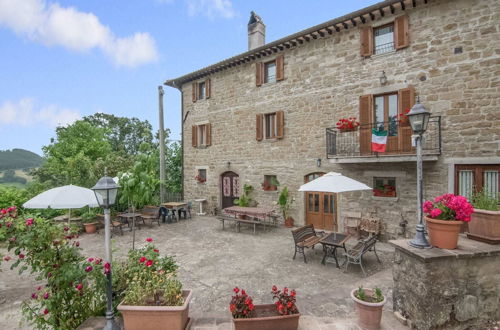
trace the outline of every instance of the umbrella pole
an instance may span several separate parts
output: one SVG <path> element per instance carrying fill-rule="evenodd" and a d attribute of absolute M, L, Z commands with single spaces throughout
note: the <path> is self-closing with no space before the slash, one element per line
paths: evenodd
<path fill-rule="evenodd" d="M 67 209 L 69 210 L 68 225 L 69 226 L 70 226 L 71 214 L 71 209 Z"/>

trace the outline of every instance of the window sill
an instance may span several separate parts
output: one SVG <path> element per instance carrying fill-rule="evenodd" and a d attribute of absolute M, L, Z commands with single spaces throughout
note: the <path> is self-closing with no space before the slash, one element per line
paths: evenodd
<path fill-rule="evenodd" d="M 279 140 L 278 138 L 265 138 L 261 141 L 263 142 L 270 143 L 275 142 Z"/>
<path fill-rule="evenodd" d="M 399 197 L 387 197 L 375 196 L 371 196 L 372 200 L 381 201 L 391 201 L 395 202 L 399 200 Z"/>
<path fill-rule="evenodd" d="M 374 54 L 367 58 L 369 58 L 375 59 L 389 55 L 391 55 L 397 52 L 396 48 L 395 50 L 394 50 L 387 52 L 379 54 Z"/>
<path fill-rule="evenodd" d="M 209 147 L 207 146 L 198 146 L 195 148 L 200 149 L 205 149 Z"/>

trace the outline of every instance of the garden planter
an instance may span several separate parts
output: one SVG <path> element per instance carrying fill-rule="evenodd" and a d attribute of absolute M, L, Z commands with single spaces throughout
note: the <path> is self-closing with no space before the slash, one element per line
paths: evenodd
<path fill-rule="evenodd" d="M 285 226 L 289 228 L 293 227 L 294 225 L 294 219 L 292 217 L 288 217 L 285 221 Z"/>
<path fill-rule="evenodd" d="M 481 241 L 492 244 L 500 244 L 500 211 L 494 211 L 475 209 L 471 216 L 471 220 L 468 224 L 468 228 L 467 237 L 472 239 Z"/>
<path fill-rule="evenodd" d="M 97 230 L 97 222 L 93 222 L 95 223 L 85 223 L 83 224 L 85 228 L 85 232 L 88 234 L 92 234 L 96 232 Z"/>
<path fill-rule="evenodd" d="M 372 303 L 360 300 L 361 299 L 356 298 L 355 293 L 359 289 L 355 289 L 351 291 L 351 297 L 354 301 L 356 305 L 358 317 L 358 323 L 361 328 L 367 330 L 379 330 L 382 314 L 382 309 L 386 302 L 386 298 L 381 302 Z M 371 296 L 373 294 L 373 290 L 369 289 L 364 289 L 367 296 Z"/>
<path fill-rule="evenodd" d="M 343 129 L 339 129 L 339 130 L 341 133 L 350 132 L 357 131 L 357 128 L 341 128 Z"/>
<path fill-rule="evenodd" d="M 189 311 L 189 305 L 192 295 L 192 290 L 183 290 L 184 304 L 181 306 L 132 306 L 121 303 L 117 308 L 122 314 L 125 330 L 180 330 L 189 329 L 190 325 L 190 321 L 188 317 Z"/>
<path fill-rule="evenodd" d="M 426 217 L 427 227 L 428 235 L 429 233 L 430 242 L 432 246 L 444 249 L 454 249 L 457 247 L 458 237 L 463 221 L 443 220 L 439 220 Z"/>
<path fill-rule="evenodd" d="M 262 305 L 255 305 L 255 317 L 249 318 L 245 318 L 233 319 L 235 330 L 297 330 L 299 321 L 300 314 L 285 315 L 283 316 L 278 314 L 276 310 L 276 305 L 272 304 L 266 304 Z"/>

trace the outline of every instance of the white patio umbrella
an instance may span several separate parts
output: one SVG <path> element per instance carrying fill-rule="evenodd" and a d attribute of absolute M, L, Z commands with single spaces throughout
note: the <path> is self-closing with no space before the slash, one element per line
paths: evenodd
<path fill-rule="evenodd" d="M 342 175 L 341 173 L 330 172 L 309 182 L 300 186 L 299 191 L 329 192 L 336 193 L 352 191 L 367 190 L 373 189 L 363 183 Z"/>
<path fill-rule="evenodd" d="M 75 209 L 87 206 L 92 207 L 98 207 L 97 199 L 93 191 L 87 188 L 71 185 L 68 185 L 59 187 L 48 190 L 34 197 L 22 205 L 26 208 L 37 209 L 44 209 L 48 208 L 59 209 Z M 71 217 L 70 214 L 68 221 L 68 224 Z"/>

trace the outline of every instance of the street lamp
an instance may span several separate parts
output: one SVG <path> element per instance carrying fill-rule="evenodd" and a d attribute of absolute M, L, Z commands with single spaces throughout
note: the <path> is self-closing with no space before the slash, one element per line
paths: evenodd
<path fill-rule="evenodd" d="M 417 203 L 418 209 L 417 216 L 419 221 L 416 227 L 416 233 L 414 239 L 408 243 L 415 248 L 430 248 L 431 246 L 425 236 L 422 211 L 423 195 L 423 178 L 422 171 L 423 173 L 422 158 L 422 134 L 426 131 L 429 120 L 430 113 L 420 102 L 419 98 L 417 98 L 417 102 L 411 109 L 407 115 L 413 132 L 415 137 L 417 162 Z"/>
<path fill-rule="evenodd" d="M 111 266 L 112 260 L 110 240 L 110 206 L 115 204 L 117 193 L 119 187 L 112 178 L 105 175 L 105 176 L 99 179 L 95 186 L 91 188 L 94 192 L 99 205 L 104 209 L 105 231 L 105 260 L 109 265 L 110 267 L 106 274 L 107 278 L 106 294 L 107 298 L 106 325 L 103 330 L 117 330 L 119 329 L 114 320 L 114 313 L 112 301 L 112 283 Z"/>

